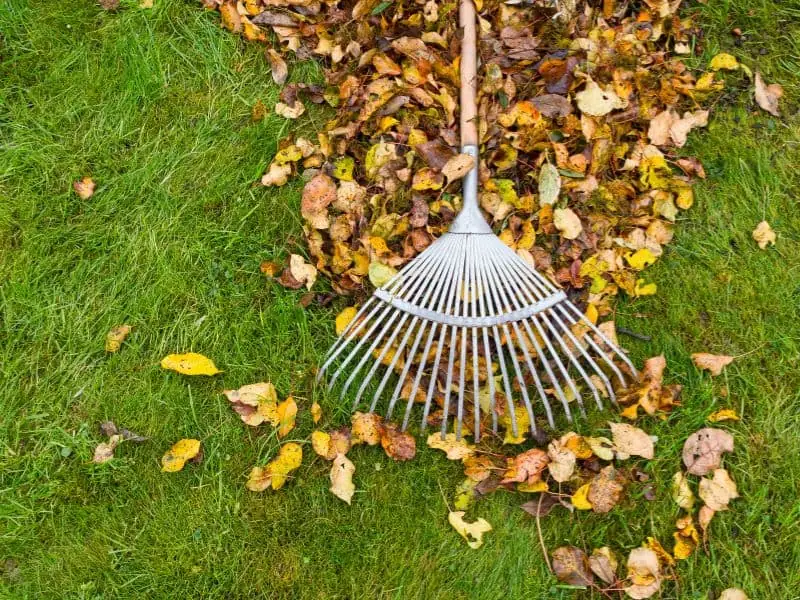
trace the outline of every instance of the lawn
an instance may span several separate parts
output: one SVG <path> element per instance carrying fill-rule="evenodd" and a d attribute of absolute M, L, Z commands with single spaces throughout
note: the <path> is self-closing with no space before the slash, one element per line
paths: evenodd
<path fill-rule="evenodd" d="M 0 13 L 0 516 L 0 594 L 4 598 L 566 598 L 591 596 L 559 586 L 546 569 L 533 520 L 519 509 L 524 494 L 496 492 L 470 511 L 495 526 L 480 551 L 470 550 L 447 523 L 447 505 L 462 471 L 438 452 L 422 447 L 412 463 L 396 464 L 377 449 L 358 447 L 350 455 L 358 468 L 352 508 L 329 494 L 328 464 L 307 454 L 296 479 L 279 492 L 251 493 L 243 487 L 251 467 L 273 457 L 279 444 L 273 433 L 244 427 L 219 391 L 262 380 L 273 381 L 282 397 L 292 392 L 305 410 L 315 398 L 335 421 L 345 418 L 335 401 L 313 388 L 312 373 L 333 336 L 333 315 L 346 304 L 305 309 L 297 303 L 301 295 L 264 280 L 259 262 L 301 251 L 298 181 L 276 190 L 254 186 L 289 127 L 311 128 L 325 116 L 313 112 L 294 124 L 274 115 L 254 124 L 250 109 L 259 99 L 269 108 L 278 98 L 261 48 L 220 30 L 217 16 L 191 1 L 159 0 L 148 10 L 126 0 L 118 12 L 107 12 L 90 0 L 6 0 Z M 717 408 L 734 407 L 743 421 L 720 425 L 734 434 L 737 449 L 725 462 L 742 493 L 729 512 L 715 516 L 708 548 L 678 565 L 678 580 L 665 584 L 663 598 L 713 598 L 726 587 L 742 587 L 752 599 L 797 599 L 800 586 L 800 216 L 800 118 L 800 4 L 765 0 L 711 1 L 687 8 L 698 13 L 707 33 L 699 64 L 724 49 L 785 88 L 782 120 L 757 110 L 746 88 L 728 90 L 716 105 L 708 129 L 693 133 L 685 153 L 700 157 L 708 174 L 664 257 L 648 273 L 659 294 L 618 304 L 617 323 L 653 339 L 621 338 L 636 362 L 663 352 L 669 364 L 668 380 L 684 384 L 683 405 L 664 421 L 647 421 L 646 429 L 658 437 L 656 459 L 643 465 L 658 491 L 655 501 L 630 496 L 608 515 L 555 513 L 541 521 L 544 545 L 612 546 L 621 556 L 653 535 L 668 546 L 679 509 L 669 498 L 669 480 L 679 468 L 682 442 Z M 145 444 L 124 444 L 105 466 L 90 463 L 100 421 L 108 419 L 151 438 Z M 190 379 L 158 367 L 164 354 L 191 350 L 213 357 L 223 376 Z M 204 461 L 177 474 L 160 473 L 160 456 L 183 436 L 203 439 Z M 688 356 L 697 351 L 739 356 L 714 380 L 694 368 Z M 123 322 L 136 327 L 120 353 L 108 356 L 102 348 L 106 331 Z M 750 233 L 765 218 L 778 234 L 776 247 L 761 251 Z M 72 193 L 71 183 L 86 174 L 99 182 L 95 195 L 85 202 Z M 291 81 L 320 78 L 317 64 L 291 64 Z M 313 424 L 303 409 L 293 439 L 306 440 Z M 740 42 L 729 32 L 736 26 L 745 34 Z"/>

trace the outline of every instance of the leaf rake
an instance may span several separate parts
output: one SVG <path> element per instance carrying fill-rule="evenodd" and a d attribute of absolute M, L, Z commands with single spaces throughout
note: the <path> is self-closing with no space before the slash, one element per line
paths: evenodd
<path fill-rule="evenodd" d="M 495 236 L 479 210 L 478 199 L 478 135 L 476 125 L 476 14 L 472 0 L 460 0 L 460 23 L 463 28 L 460 103 L 461 153 L 474 157 L 474 167 L 464 176 L 462 209 L 448 231 L 386 283 L 364 304 L 329 351 L 317 379 L 328 373 L 328 385 L 332 388 L 349 369 L 350 373 L 340 387 L 343 398 L 355 387 L 353 410 L 359 407 L 372 382 L 378 382 L 365 409 L 374 413 L 391 380 L 394 386 L 384 415 L 390 420 L 401 397 L 406 401 L 401 428 L 406 430 L 415 401 L 424 402 L 422 429 L 426 427 L 434 398 L 442 405 L 441 431 L 444 436 L 451 416 L 456 419 L 455 434 L 460 439 L 466 414 L 471 411 L 475 423 L 467 425 L 477 441 L 480 437 L 482 412 L 491 414 L 492 430 L 497 433 L 499 411 L 507 411 L 514 436 L 519 436 L 515 396 L 522 400 L 533 435 L 537 431 L 531 387 L 535 388 L 550 427 L 555 427 L 552 398 L 561 405 L 568 420 L 572 420 L 571 400 L 575 400 L 582 415 L 586 415 L 578 380 L 589 390 L 599 409 L 603 410 L 602 394 L 616 406 L 615 390 L 610 378 L 615 377 L 624 388 L 627 380 L 615 357 L 635 376 L 637 372 L 629 358 L 558 289 Z M 494 365 L 499 366 L 498 382 L 493 373 Z"/>

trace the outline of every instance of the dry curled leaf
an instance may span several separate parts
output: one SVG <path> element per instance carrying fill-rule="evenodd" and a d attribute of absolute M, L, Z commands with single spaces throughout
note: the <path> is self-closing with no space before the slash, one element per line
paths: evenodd
<path fill-rule="evenodd" d="M 405 461 L 413 459 L 416 453 L 416 445 L 414 437 L 408 433 L 400 431 L 396 426 L 388 424 L 383 427 L 381 438 L 381 445 L 388 456 L 394 460 L 399 461 Z"/>
<path fill-rule="evenodd" d="M 752 233 L 752 237 L 757 243 L 760 249 L 766 249 L 768 245 L 775 245 L 776 239 L 776 235 L 767 221 L 761 221 Z"/>
<path fill-rule="evenodd" d="M 288 70 L 286 62 L 283 59 L 278 52 L 271 48 L 267 50 L 267 57 L 270 63 L 272 78 L 277 85 L 283 85 L 288 77 Z"/>
<path fill-rule="evenodd" d="M 722 430 L 714 428 L 704 428 L 694 433 L 687 438 L 682 451 L 683 461 L 689 473 L 702 476 L 720 467 L 723 452 L 734 452 L 734 439 L 730 434 Z"/>
<path fill-rule="evenodd" d="M 264 467 L 254 467 L 251 471 L 246 486 L 248 490 L 258 492 L 263 491 L 270 487 L 274 490 L 280 489 L 286 482 L 290 473 L 300 467 L 302 460 L 302 447 L 296 443 L 290 442 L 281 446 L 277 457 Z"/>
<path fill-rule="evenodd" d="M 728 504 L 731 500 L 739 497 L 736 484 L 730 477 L 728 473 L 725 469 L 715 469 L 711 479 L 704 478 L 700 481 L 698 494 L 708 508 L 716 512 L 723 511 L 728 509 Z"/>
<path fill-rule="evenodd" d="M 637 600 L 649 598 L 659 591 L 661 584 L 661 576 L 659 559 L 656 553 L 650 548 L 640 547 L 632 550 L 627 561 L 627 578 L 629 585 L 624 588 L 625 593 L 630 597 Z"/>
<path fill-rule="evenodd" d="M 315 401 L 312 404 L 310 411 L 312 416 L 313 424 L 318 424 L 322 417 L 322 409 L 319 403 Z"/>
<path fill-rule="evenodd" d="M 83 200 L 87 200 L 93 196 L 96 186 L 96 184 L 91 177 L 83 177 L 82 179 L 73 183 L 73 188 L 77 195 Z"/>
<path fill-rule="evenodd" d="M 523 483 L 533 484 L 540 480 L 541 474 L 546 467 L 550 459 L 545 452 L 537 448 L 533 448 L 514 457 L 507 459 L 508 466 L 501 484 L 517 482 Z"/>
<path fill-rule="evenodd" d="M 122 441 L 122 435 L 118 434 L 110 435 L 108 442 L 103 442 L 97 445 L 94 451 L 92 462 L 96 464 L 102 464 L 111 460 L 114 456 L 114 452 L 119 443 Z"/>
<path fill-rule="evenodd" d="M 298 409 L 297 405 L 293 397 L 289 396 L 282 402 L 278 404 L 276 409 L 278 422 L 278 429 L 277 434 L 279 439 L 285 437 L 295 426 L 295 422 Z"/>
<path fill-rule="evenodd" d="M 761 76 L 760 72 L 756 71 L 754 80 L 755 88 L 755 99 L 757 103 L 762 109 L 776 117 L 780 116 L 778 105 L 779 100 L 783 94 L 783 88 L 778 84 L 774 84 L 766 85 Z"/>
<path fill-rule="evenodd" d="M 375 413 L 364 413 L 356 411 L 351 417 L 351 433 L 353 445 L 364 443 L 370 446 L 374 446 L 380 443 L 384 431 L 383 418 Z"/>
<path fill-rule="evenodd" d="M 691 356 L 692 360 L 697 367 L 702 370 L 708 370 L 712 376 L 716 376 L 720 375 L 724 367 L 731 363 L 734 359 L 734 357 L 725 355 L 716 355 L 708 353 L 693 353 Z"/>
<path fill-rule="evenodd" d="M 122 344 L 133 328 L 129 325 L 121 325 L 111 329 L 106 335 L 105 346 L 105 351 L 111 353 L 115 353 L 120 350 Z"/>
<path fill-rule="evenodd" d="M 449 183 L 465 176 L 468 172 L 474 168 L 475 164 L 475 158 L 467 154 L 458 154 L 449 159 L 442 168 L 441 172 Z"/>
<path fill-rule="evenodd" d="M 200 375 L 211 376 L 221 373 L 212 360 L 199 353 L 194 353 L 190 352 L 185 354 L 171 354 L 162 359 L 160 364 L 162 368 L 175 371 L 185 375 L 196 376 Z"/>
<path fill-rule="evenodd" d="M 613 443 L 617 450 L 627 455 L 638 456 L 648 459 L 654 458 L 654 447 L 653 440 L 642 430 L 634 426 L 623 423 L 609 423 L 612 433 Z"/>
<path fill-rule="evenodd" d="M 617 580 L 616 572 L 618 567 L 618 561 L 616 557 L 609 547 L 605 546 L 593 550 L 588 560 L 591 571 L 599 578 L 607 584 L 614 584 Z"/>
<path fill-rule="evenodd" d="M 195 439 L 182 439 L 175 444 L 162 458 L 162 472 L 176 472 L 182 470 L 186 462 L 197 457 L 201 449 L 201 444 L 199 440 Z"/>
<path fill-rule="evenodd" d="M 277 408 L 277 394 L 272 382 L 261 382 L 243 386 L 237 390 L 226 390 L 222 392 L 229 401 L 234 411 L 239 414 L 243 422 L 251 426 L 257 426 L 266 421 L 277 426 L 279 419 Z"/>
<path fill-rule="evenodd" d="M 553 572 L 560 581 L 569 585 L 587 587 L 591 585 L 594 579 L 590 567 L 589 562 L 583 550 L 574 546 L 563 546 L 554 550 L 551 555 Z"/>
<path fill-rule="evenodd" d="M 711 422 L 732 421 L 739 421 L 740 417 L 734 409 L 721 409 L 716 411 L 708 416 L 707 420 Z"/>
<path fill-rule="evenodd" d="M 427 444 L 430 448 L 439 449 L 446 453 L 447 459 L 452 460 L 460 460 L 473 455 L 475 451 L 475 447 L 467 442 L 463 437 L 457 441 L 455 433 L 447 433 L 443 440 L 440 433 L 431 433 L 427 439 Z"/>
<path fill-rule="evenodd" d="M 565 239 L 570 240 L 576 239 L 582 233 L 582 225 L 580 219 L 577 214 L 567 207 L 566 209 L 555 209 L 553 212 L 553 224 Z"/>
<path fill-rule="evenodd" d="M 466 512 L 462 511 L 451 511 L 448 515 L 448 520 L 451 525 L 467 542 L 470 548 L 477 549 L 481 547 L 483 543 L 483 535 L 492 530 L 491 526 L 485 519 L 481 518 L 472 523 L 467 523 L 463 518 Z"/>
<path fill-rule="evenodd" d="M 588 488 L 586 498 L 591 505 L 592 510 L 596 513 L 606 513 L 619 503 L 624 491 L 624 482 L 625 480 L 620 471 L 609 465 L 601 470 L 591 481 Z"/>
<path fill-rule="evenodd" d="M 695 503 L 695 498 L 687 479 L 686 475 L 681 471 L 675 473 L 672 479 L 672 483 L 671 492 L 672 498 L 677 505 L 690 513 Z"/>
<path fill-rule="evenodd" d="M 355 465 L 343 454 L 339 453 L 335 457 L 331 468 L 330 477 L 331 484 L 330 491 L 336 496 L 344 501 L 349 505 L 355 490 L 355 486 L 352 480 L 353 475 L 355 471 Z"/>
<path fill-rule="evenodd" d="M 568 481 L 572 476 L 575 470 L 577 458 L 574 452 L 567 447 L 559 440 L 554 440 L 548 446 L 547 452 L 549 459 L 547 467 L 551 477 L 557 482 L 562 483 Z"/>

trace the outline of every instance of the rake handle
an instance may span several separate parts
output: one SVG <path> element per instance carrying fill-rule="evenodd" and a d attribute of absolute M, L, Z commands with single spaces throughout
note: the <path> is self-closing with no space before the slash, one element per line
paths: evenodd
<path fill-rule="evenodd" d="M 477 40 L 476 23 L 477 17 L 473 0 L 460 0 L 460 8 L 459 13 L 460 23 L 463 33 L 460 66 L 460 123 L 461 145 L 465 146 L 470 145 L 477 146 L 478 142 L 476 97 L 477 93 Z"/>

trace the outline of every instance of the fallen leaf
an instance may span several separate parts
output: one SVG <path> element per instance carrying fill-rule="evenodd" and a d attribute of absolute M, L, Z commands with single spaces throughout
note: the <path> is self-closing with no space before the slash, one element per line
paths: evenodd
<path fill-rule="evenodd" d="M 677 505 L 690 513 L 694 505 L 695 499 L 694 495 L 689 485 L 688 480 L 683 472 L 679 471 L 674 474 L 672 480 L 672 485 L 671 490 L 672 498 Z"/>
<path fill-rule="evenodd" d="M 481 518 L 477 519 L 474 523 L 466 523 L 463 518 L 466 512 L 462 511 L 450 511 L 448 515 L 448 520 L 451 525 L 467 542 L 470 548 L 477 549 L 482 546 L 484 533 L 491 531 L 492 527 L 485 519 Z"/>
<path fill-rule="evenodd" d="M 352 478 L 355 471 L 355 465 L 343 454 L 340 453 L 334 458 L 330 474 L 331 485 L 330 490 L 334 495 L 343 500 L 350 506 L 355 487 Z"/>
<path fill-rule="evenodd" d="M 290 442 L 281 446 L 277 457 L 264 467 L 254 467 L 251 471 L 246 486 L 248 490 L 258 492 L 263 491 L 270 487 L 274 490 L 281 489 L 288 478 L 288 474 L 299 467 L 302 462 L 302 447 L 296 443 Z"/>
<path fill-rule="evenodd" d="M 473 455 L 475 451 L 475 447 L 467 442 L 463 437 L 459 440 L 456 439 L 456 433 L 450 433 L 446 434 L 444 440 L 439 432 L 428 435 L 427 442 L 428 447 L 445 451 L 447 459 L 452 460 L 460 460 Z"/>
<path fill-rule="evenodd" d="M 530 484 L 536 483 L 541 477 L 541 473 L 546 467 L 550 459 L 546 453 L 540 449 L 534 448 L 508 459 L 507 458 L 508 466 L 501 484 L 516 482 L 524 482 Z"/>
<path fill-rule="evenodd" d="M 278 424 L 277 401 L 277 394 L 273 385 L 267 381 L 243 386 L 237 390 L 226 390 L 222 392 L 231 403 L 232 407 L 246 424 L 256 426 L 268 420 L 273 425 Z"/>
<path fill-rule="evenodd" d="M 724 367 L 731 363 L 734 359 L 734 357 L 725 355 L 717 355 L 706 353 L 693 353 L 691 356 L 692 360 L 697 367 L 702 370 L 708 370 L 712 376 L 716 376 L 720 375 Z"/>
<path fill-rule="evenodd" d="M 381 442 L 384 431 L 383 418 L 375 413 L 364 413 L 356 411 L 351 417 L 351 433 L 353 445 L 364 443 L 370 446 L 374 446 Z"/>
<path fill-rule="evenodd" d="M 699 535 L 693 521 L 691 516 L 685 516 L 678 519 L 676 523 L 676 530 L 673 535 L 675 542 L 673 551 L 673 555 L 676 560 L 685 560 L 692 554 L 699 544 Z"/>
<path fill-rule="evenodd" d="M 756 71 L 755 76 L 755 99 L 757 103 L 762 109 L 779 118 L 778 102 L 784 93 L 781 85 L 775 84 L 766 85 L 761 76 L 760 72 Z"/>
<path fill-rule="evenodd" d="M 475 158 L 467 154 L 457 154 L 449 159 L 442 168 L 441 172 L 447 180 L 448 183 L 459 179 L 463 177 L 474 168 L 476 162 Z"/>
<path fill-rule="evenodd" d="M 337 335 L 342 335 L 350 323 L 357 313 L 357 307 L 351 306 L 342 310 L 337 316 L 335 320 L 335 331 Z"/>
<path fill-rule="evenodd" d="M 748 596 L 746 595 L 744 591 L 738 588 L 730 588 L 723 590 L 717 600 L 749 600 Z"/>
<path fill-rule="evenodd" d="M 327 229 L 330 225 L 327 211 L 327 207 L 337 200 L 337 190 L 336 185 L 333 179 L 324 173 L 319 173 L 306 183 L 303 189 L 301 201 L 301 214 L 308 221 L 310 225 L 316 229 Z"/>
<path fill-rule="evenodd" d="M 615 583 L 617 580 L 616 572 L 618 567 L 618 561 L 616 557 L 609 547 L 605 546 L 593 550 L 591 555 L 588 560 L 591 571 L 599 578 L 606 583 L 611 584 Z"/>
<path fill-rule="evenodd" d="M 541 206 L 554 204 L 558 199 L 561 187 L 561 179 L 557 167 L 548 162 L 544 162 L 541 166 L 538 179 L 539 205 Z"/>
<path fill-rule="evenodd" d="M 555 209 L 553 212 L 553 224 L 559 231 L 564 238 L 570 240 L 575 239 L 582 233 L 582 225 L 579 217 L 570 209 Z"/>
<path fill-rule="evenodd" d="M 416 453 L 416 445 L 414 437 L 406 432 L 402 432 L 393 425 L 388 424 L 383 427 L 381 438 L 381 445 L 388 456 L 394 460 L 399 461 L 405 461 L 413 459 Z"/>
<path fill-rule="evenodd" d="M 318 424 L 322 417 L 322 409 L 319 403 L 315 401 L 312 404 L 310 410 L 312 417 L 314 424 Z"/>
<path fill-rule="evenodd" d="M 715 71 L 720 70 L 735 70 L 739 68 L 738 60 L 733 56 L 727 53 L 719 53 L 712 58 L 709 64 L 710 68 Z"/>
<path fill-rule="evenodd" d="M 683 461 L 689 473 L 702 476 L 720 467 L 723 452 L 734 452 L 734 439 L 730 434 L 722 430 L 713 428 L 704 428 L 694 433 L 686 440 L 682 452 Z"/>
<path fill-rule="evenodd" d="M 654 447 L 653 440 L 645 432 L 638 428 L 628 424 L 622 423 L 609 423 L 612 433 L 613 443 L 617 450 L 625 454 L 633 456 L 639 456 L 648 459 L 654 458 Z"/>
<path fill-rule="evenodd" d="M 125 340 L 132 329 L 131 325 L 120 325 L 112 329 L 107 333 L 105 343 L 105 351 L 111 353 L 116 353 L 120 349 L 122 344 Z"/>
<path fill-rule="evenodd" d="M 624 590 L 628 596 L 637 600 L 648 598 L 654 595 L 660 589 L 661 581 L 660 565 L 657 554 L 650 548 L 640 547 L 632 550 L 627 561 L 627 578 L 630 583 Z"/>
<path fill-rule="evenodd" d="M 713 473 L 712 479 L 704 478 L 700 480 L 698 495 L 710 509 L 716 512 L 723 511 L 728 509 L 728 504 L 731 500 L 739 497 L 736 485 L 725 469 L 715 469 Z"/>
<path fill-rule="evenodd" d="M 710 422 L 718 422 L 730 420 L 739 421 L 740 417 L 734 409 L 721 409 L 710 414 L 707 418 Z"/>
<path fill-rule="evenodd" d="M 96 184 L 91 177 L 83 177 L 82 179 L 73 183 L 73 188 L 77 195 L 83 200 L 87 200 L 93 196 L 96 186 Z"/>
<path fill-rule="evenodd" d="M 558 580 L 569 585 L 587 587 L 592 585 L 594 579 L 590 567 L 589 562 L 583 550 L 574 546 L 565 546 L 555 549 L 552 553 L 552 570 Z"/>
<path fill-rule="evenodd" d="M 201 354 L 191 352 L 184 354 L 171 354 L 162 359 L 160 364 L 162 368 L 175 371 L 182 374 L 193 376 L 201 375 L 212 376 L 223 372 L 218 370 L 213 361 Z"/>
<path fill-rule="evenodd" d="M 579 109 L 587 115 L 596 116 L 603 116 L 614 110 L 626 107 L 628 103 L 611 90 L 604 90 L 595 82 L 589 78 L 583 91 L 577 93 L 575 97 Z"/>
<path fill-rule="evenodd" d="M 279 164 L 274 162 L 271 163 L 267 172 L 262 177 L 261 184 L 265 186 L 274 186 L 279 187 L 287 183 L 288 179 L 292 172 L 292 168 L 290 164 Z"/>
<path fill-rule="evenodd" d="M 182 470 L 186 462 L 198 456 L 202 445 L 198 439 L 182 439 L 175 444 L 162 458 L 162 472 L 177 472 Z"/>
<path fill-rule="evenodd" d="M 752 237 L 758 244 L 759 248 L 764 249 L 769 245 L 775 245 L 776 239 L 776 235 L 767 221 L 761 221 L 752 233 Z"/>
<path fill-rule="evenodd" d="M 568 481 L 572 476 L 575 470 L 577 458 L 573 451 L 562 444 L 560 440 L 554 440 L 548 446 L 547 452 L 549 459 L 547 466 L 549 472 L 552 478 L 557 482 L 562 483 Z"/>
<path fill-rule="evenodd" d="M 601 470 L 591 481 L 589 485 L 586 498 L 591 505 L 592 510 L 596 513 L 607 513 L 620 501 L 624 488 L 624 479 L 619 471 L 610 465 Z"/>
<path fill-rule="evenodd" d="M 380 262 L 374 261 L 370 263 L 368 272 L 369 280 L 375 288 L 380 288 L 393 279 L 397 272 L 397 270 Z"/>
<path fill-rule="evenodd" d="M 588 495 L 591 483 L 587 483 L 578 488 L 571 498 L 571 503 L 577 510 L 590 510 L 593 508 L 591 503 L 588 499 Z"/>
<path fill-rule="evenodd" d="M 305 107 L 300 100 L 295 100 L 292 106 L 290 106 L 282 102 L 277 102 L 274 108 L 274 112 L 278 115 L 287 119 L 298 119 L 305 111 Z"/>
<path fill-rule="evenodd" d="M 282 402 L 277 405 L 278 429 L 277 434 L 279 439 L 285 437 L 295 426 L 295 422 L 298 408 L 296 403 L 292 396 L 289 396 Z"/>
<path fill-rule="evenodd" d="M 707 538 L 708 528 L 713 517 L 717 512 L 706 505 L 703 505 L 698 512 L 698 523 L 703 533 L 704 540 Z"/>
<path fill-rule="evenodd" d="M 295 254 L 291 254 L 288 270 L 292 278 L 301 286 L 304 284 L 309 291 L 315 282 L 317 275 L 317 269 L 312 265 L 306 262 L 302 256 Z"/>
<path fill-rule="evenodd" d="M 111 460 L 114 456 L 114 452 L 119 443 L 122 441 L 122 435 L 117 434 L 109 436 L 109 442 L 103 442 L 97 445 L 94 451 L 92 462 L 96 464 L 102 464 Z"/>
<path fill-rule="evenodd" d="M 571 511 L 574 510 L 574 507 L 560 498 L 557 494 L 541 493 L 539 497 L 523 504 L 519 507 L 532 516 L 537 517 L 545 517 L 551 512 L 554 507 L 560 505 Z"/>
<path fill-rule="evenodd" d="M 288 77 L 288 69 L 286 63 L 276 50 L 269 48 L 266 53 L 270 64 L 272 78 L 277 85 L 283 85 Z"/>

